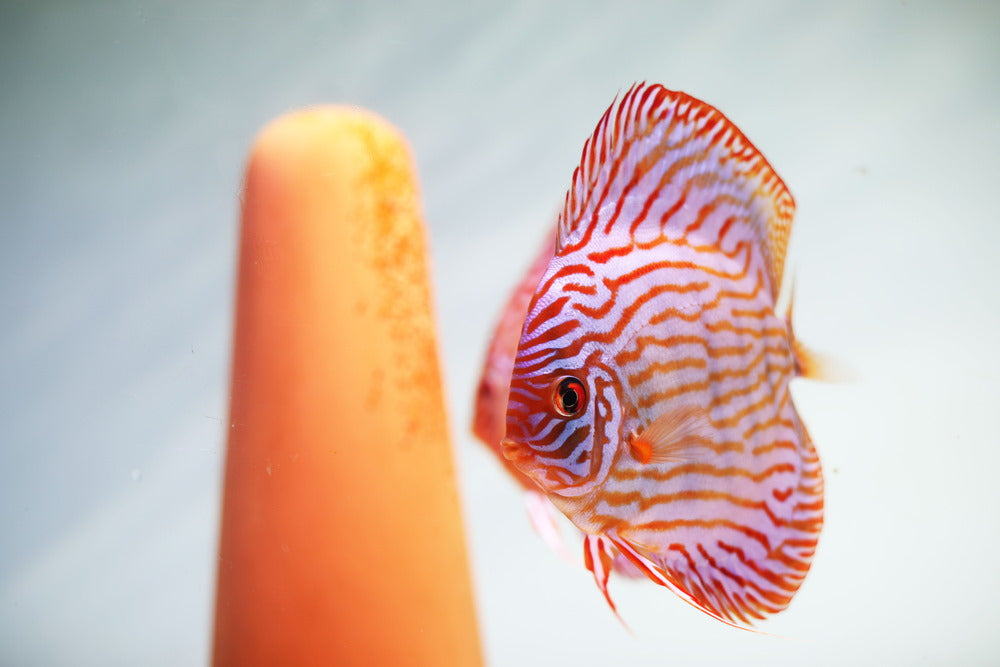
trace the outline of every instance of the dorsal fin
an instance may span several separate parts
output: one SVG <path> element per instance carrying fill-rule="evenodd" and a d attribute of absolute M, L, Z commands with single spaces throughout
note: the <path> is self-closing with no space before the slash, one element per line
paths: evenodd
<path fill-rule="evenodd" d="M 727 227 L 744 225 L 762 250 L 770 274 L 772 295 L 776 297 L 781 282 L 787 244 L 795 207 L 793 197 L 765 159 L 735 125 L 715 108 L 681 92 L 670 91 L 659 84 L 638 83 L 608 107 L 584 148 L 559 218 L 558 255 L 581 248 L 603 235 L 624 233 L 647 240 L 662 235 L 680 237 L 701 232 L 699 243 L 723 243 L 722 225 L 730 218 L 736 221 Z M 705 221 L 714 215 L 714 225 Z"/>

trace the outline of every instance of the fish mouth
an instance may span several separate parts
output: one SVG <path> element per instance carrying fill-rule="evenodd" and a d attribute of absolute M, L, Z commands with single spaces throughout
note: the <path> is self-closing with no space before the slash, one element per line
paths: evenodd
<path fill-rule="evenodd" d="M 500 446 L 502 455 L 524 474 L 535 479 L 537 470 L 534 459 L 527 447 L 509 438 L 506 438 L 501 441 Z"/>
<path fill-rule="evenodd" d="M 528 447 L 506 437 L 500 444 L 502 455 L 524 474 L 533 479 L 547 489 L 555 490 L 571 486 L 573 482 L 565 472 L 555 467 L 550 467 L 539 464 Z"/>
<path fill-rule="evenodd" d="M 509 438 L 504 438 L 500 443 L 501 452 L 507 460 L 515 464 L 524 458 L 524 453 L 520 444 Z"/>

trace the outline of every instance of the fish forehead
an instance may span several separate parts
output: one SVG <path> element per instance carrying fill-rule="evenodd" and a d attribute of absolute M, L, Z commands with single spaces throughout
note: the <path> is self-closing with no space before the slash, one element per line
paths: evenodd
<path fill-rule="evenodd" d="M 580 315 L 579 308 L 584 302 L 580 297 L 580 289 L 596 289 L 597 277 L 584 257 L 556 255 L 551 261 L 540 279 L 538 288 L 530 304 L 521 332 L 515 357 L 513 375 L 515 380 L 538 382 L 556 372 L 584 369 L 586 359 L 599 346 L 593 341 L 587 340 L 588 324 Z"/>

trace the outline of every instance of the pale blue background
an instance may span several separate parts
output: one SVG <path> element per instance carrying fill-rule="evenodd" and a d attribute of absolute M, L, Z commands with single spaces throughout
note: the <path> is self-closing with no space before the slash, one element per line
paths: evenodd
<path fill-rule="evenodd" d="M 419 168 L 434 257 L 437 311 L 486 656 L 492 664 L 983 664 L 1000 662 L 1000 496 L 997 418 L 1000 395 L 1000 214 L 1000 14 L 995 3 L 893 1 L 845 3 L 607 3 L 607 7 L 520 1 L 478 5 L 413 2 L 396 8 L 374 3 L 6 2 L 0 10 L 0 652 L 3 665 L 177 665 L 205 663 L 209 653 L 241 175 L 245 154 L 258 128 L 280 113 L 315 102 L 354 102 L 383 114 L 410 138 Z M 565 191 L 582 143 L 613 96 L 639 78 L 703 97 L 736 122 L 782 174 L 800 204 L 790 264 L 797 271 L 797 330 L 802 340 L 839 358 L 858 378 L 840 386 L 798 383 L 796 400 L 824 458 L 828 479 L 827 524 L 812 573 L 790 609 L 765 627 L 783 640 L 723 628 L 651 584 L 611 584 L 634 637 L 618 626 L 584 570 L 562 564 L 530 531 L 517 489 L 468 433 L 472 392 L 486 338 L 502 300 L 534 252 Z"/>

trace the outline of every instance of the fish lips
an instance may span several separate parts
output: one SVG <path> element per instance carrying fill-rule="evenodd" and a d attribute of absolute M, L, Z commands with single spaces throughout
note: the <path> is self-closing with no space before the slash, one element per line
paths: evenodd
<path fill-rule="evenodd" d="M 540 465 L 530 448 L 509 438 L 505 438 L 500 444 L 502 455 L 523 473 L 533 479 L 546 490 L 557 492 L 562 489 L 573 486 L 576 481 L 569 473 L 557 467 Z"/>

